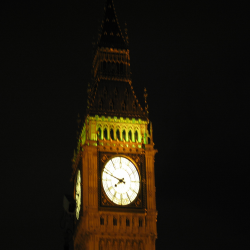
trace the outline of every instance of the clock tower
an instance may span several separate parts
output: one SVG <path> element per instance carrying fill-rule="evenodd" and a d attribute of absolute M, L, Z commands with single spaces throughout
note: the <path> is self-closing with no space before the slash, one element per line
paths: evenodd
<path fill-rule="evenodd" d="M 72 180 L 74 184 L 74 195 L 76 202 L 74 245 L 75 250 L 81 249 L 92 250 L 109 250 L 113 249 L 128 250 L 154 250 L 157 233 L 156 225 L 157 215 L 155 193 L 155 180 L 154 161 L 156 150 L 154 149 L 152 123 L 148 119 L 147 93 L 144 88 L 145 108 L 141 106 L 135 94 L 132 83 L 130 69 L 130 58 L 127 37 L 122 34 L 117 18 L 112 0 L 107 0 L 105 6 L 105 13 L 95 50 L 92 71 L 92 80 L 88 87 L 87 112 L 79 136 L 77 149 L 73 157 L 72 172 Z"/>

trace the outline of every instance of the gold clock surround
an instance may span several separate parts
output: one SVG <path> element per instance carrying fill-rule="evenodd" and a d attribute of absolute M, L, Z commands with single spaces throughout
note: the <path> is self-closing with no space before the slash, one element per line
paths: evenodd
<path fill-rule="evenodd" d="M 112 209 L 117 210 L 135 210 L 139 212 L 145 212 L 146 204 L 146 197 L 145 174 L 145 154 L 125 154 L 127 155 L 120 154 L 116 154 L 108 152 L 98 152 L 98 169 L 99 167 L 98 176 L 98 182 L 99 196 L 98 194 L 99 202 L 99 210 L 108 210 Z M 110 160 L 116 158 L 114 157 L 124 158 L 131 162 L 134 166 L 138 172 L 139 180 L 140 184 L 139 185 L 138 193 L 134 199 L 129 203 L 125 205 L 117 204 L 111 200 L 106 193 L 103 186 L 102 177 L 103 171 L 106 165 Z"/>
<path fill-rule="evenodd" d="M 140 187 L 141 183 L 139 172 L 136 166 L 136 164 L 126 157 L 122 156 L 114 156 L 106 162 L 102 172 L 102 187 L 106 195 L 110 201 L 118 205 L 123 206 L 127 205 L 133 202 L 136 198 L 139 192 Z"/>

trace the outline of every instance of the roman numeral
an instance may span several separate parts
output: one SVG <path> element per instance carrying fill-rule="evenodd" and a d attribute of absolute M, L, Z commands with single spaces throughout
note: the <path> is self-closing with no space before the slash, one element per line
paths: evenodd
<path fill-rule="evenodd" d="M 133 189 L 132 190 L 130 186 L 130 190 L 136 194 L 137 194 Z"/>
<path fill-rule="evenodd" d="M 136 171 L 135 169 L 133 172 L 132 170 L 132 172 L 129 176 L 137 172 Z"/>
<path fill-rule="evenodd" d="M 128 198 L 130 202 L 131 202 L 131 201 L 127 192 L 126 193 Z"/>
<path fill-rule="evenodd" d="M 112 163 L 115 170 L 116 170 L 116 168 L 112 160 L 111 161 Z"/>

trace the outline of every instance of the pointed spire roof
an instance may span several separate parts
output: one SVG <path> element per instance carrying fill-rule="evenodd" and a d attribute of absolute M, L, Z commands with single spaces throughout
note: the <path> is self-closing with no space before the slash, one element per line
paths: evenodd
<path fill-rule="evenodd" d="M 103 116 L 134 118 L 146 120 L 149 114 L 141 106 L 135 94 L 132 84 L 130 68 L 130 58 L 127 39 L 125 40 L 122 34 L 117 18 L 114 7 L 113 0 L 106 0 L 105 11 L 104 18 L 102 22 L 102 29 L 100 33 L 93 61 L 92 76 L 92 81 L 88 88 L 88 98 L 87 113 L 92 116 L 98 115 Z"/>
<path fill-rule="evenodd" d="M 128 45 L 123 36 L 118 22 L 114 7 L 113 0 L 106 0 L 106 5 L 104 9 L 105 11 L 104 18 L 102 22 L 102 29 L 97 43 L 98 47 L 104 47 L 122 49 L 127 49 Z"/>

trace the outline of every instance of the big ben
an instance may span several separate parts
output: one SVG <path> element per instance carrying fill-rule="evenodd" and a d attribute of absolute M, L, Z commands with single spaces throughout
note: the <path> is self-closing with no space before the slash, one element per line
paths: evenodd
<path fill-rule="evenodd" d="M 145 104 L 143 109 L 137 98 L 133 88 L 130 69 L 130 58 L 127 37 L 121 31 L 115 11 L 113 0 L 106 0 L 104 15 L 98 40 L 96 44 L 92 68 L 92 80 L 88 87 L 87 111 L 79 136 L 77 149 L 73 159 L 72 180 L 74 184 L 74 197 L 76 201 L 74 244 L 75 250 L 81 249 L 92 250 L 109 250 L 113 249 L 128 250 L 154 250 L 157 236 L 157 230 L 156 226 L 157 216 L 155 192 L 155 180 L 154 161 L 157 150 L 154 149 L 152 125 L 148 117 L 147 93 L 144 89 Z"/>

